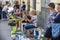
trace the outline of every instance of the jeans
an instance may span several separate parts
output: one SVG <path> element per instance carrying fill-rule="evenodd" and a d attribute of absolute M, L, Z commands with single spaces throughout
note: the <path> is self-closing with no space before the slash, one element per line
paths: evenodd
<path fill-rule="evenodd" d="M 7 13 L 4 11 L 2 11 L 2 17 L 3 19 L 7 19 Z"/>
<path fill-rule="evenodd" d="M 27 24 L 25 27 L 26 30 L 34 28 L 37 28 L 35 26 L 31 24 Z"/>

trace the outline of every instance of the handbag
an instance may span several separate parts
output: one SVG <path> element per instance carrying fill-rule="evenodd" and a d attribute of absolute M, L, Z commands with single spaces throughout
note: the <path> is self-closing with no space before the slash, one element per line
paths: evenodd
<path fill-rule="evenodd" d="M 59 36 L 60 34 L 60 23 L 53 23 L 52 26 L 52 37 L 55 38 Z"/>

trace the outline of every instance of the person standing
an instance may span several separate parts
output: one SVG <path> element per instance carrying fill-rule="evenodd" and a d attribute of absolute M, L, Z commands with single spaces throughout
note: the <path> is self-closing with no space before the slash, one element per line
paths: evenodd
<path fill-rule="evenodd" d="M 58 24 L 60 25 L 60 3 L 58 3 L 58 5 L 57 5 L 57 11 L 58 11 L 57 15 L 56 15 L 56 18 L 54 20 L 55 25 Z M 57 35 L 52 37 L 52 40 L 60 40 L 60 27 L 58 26 L 56 27 L 55 32 L 53 35 L 56 34 Z M 56 34 L 56 32 L 59 34 Z M 55 26 L 54 26 L 55 27 Z M 58 29 L 57 29 L 58 28 Z M 53 31 L 53 30 L 52 30 Z M 57 30 L 57 31 L 56 31 Z M 58 32 L 59 31 L 59 32 Z"/>
<path fill-rule="evenodd" d="M 22 2 L 21 11 L 25 11 L 26 10 L 26 6 L 24 1 Z"/>
<path fill-rule="evenodd" d="M 15 1 L 14 6 L 13 5 L 14 9 L 16 7 L 18 9 L 20 9 L 20 6 L 18 1 Z"/>
<path fill-rule="evenodd" d="M 6 3 L 5 3 L 3 8 L 2 11 L 2 19 L 7 19 L 8 9 L 8 4 L 9 4 L 7 0 Z"/>
<path fill-rule="evenodd" d="M 55 21 L 52 19 L 55 19 L 57 12 L 55 10 L 55 4 L 53 3 L 51 3 L 47 6 L 49 6 L 50 14 L 48 20 L 47 29 L 44 36 L 46 37 L 46 40 L 52 40 L 52 27 L 51 27 L 53 22 Z"/>
<path fill-rule="evenodd" d="M 0 20 L 0 40 L 12 40 L 11 37 L 11 35 L 10 26 L 8 25 L 9 21 L 4 19 L 7 19 L 7 15 L 8 9 L 7 5 L 5 5 L 2 10 L 2 16 L 1 14 L 2 17 L 0 18 L 4 20 Z M 6 4 L 8 3 L 7 1 Z"/>

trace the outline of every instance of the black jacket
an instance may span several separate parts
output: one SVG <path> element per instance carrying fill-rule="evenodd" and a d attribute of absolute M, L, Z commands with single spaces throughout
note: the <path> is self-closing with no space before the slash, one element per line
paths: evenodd
<path fill-rule="evenodd" d="M 0 20 L 1 18 L 2 10 L 2 6 L 0 6 Z"/>

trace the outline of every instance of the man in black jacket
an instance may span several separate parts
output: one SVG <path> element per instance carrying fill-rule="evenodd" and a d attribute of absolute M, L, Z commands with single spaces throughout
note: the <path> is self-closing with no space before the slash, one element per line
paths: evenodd
<path fill-rule="evenodd" d="M 26 6 L 24 0 L 22 3 L 21 11 L 25 11 L 26 10 Z"/>

